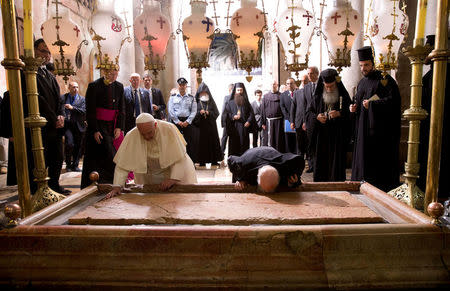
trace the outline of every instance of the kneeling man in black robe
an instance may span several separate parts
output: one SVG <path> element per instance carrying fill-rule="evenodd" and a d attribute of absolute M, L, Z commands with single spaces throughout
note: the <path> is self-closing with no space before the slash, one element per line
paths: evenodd
<path fill-rule="evenodd" d="M 247 185 L 259 185 L 263 192 L 272 192 L 276 190 L 277 186 L 281 186 L 296 187 L 301 185 L 301 175 L 304 169 L 304 159 L 298 155 L 290 153 L 281 153 L 271 147 L 261 146 L 262 147 L 252 148 L 248 150 L 240 156 L 229 156 L 228 161 L 228 165 L 229 169 L 233 175 L 233 179 L 236 189 L 240 190 L 244 190 Z"/>
<path fill-rule="evenodd" d="M 321 72 L 316 89 L 314 93 L 314 98 L 309 105 L 306 113 L 308 123 L 306 127 L 312 129 L 311 145 L 313 154 L 316 158 L 314 162 L 314 173 L 313 177 L 315 182 L 324 181 L 345 181 L 346 177 L 345 169 L 346 167 L 346 150 L 349 140 L 349 124 L 349 106 L 351 101 L 348 93 L 343 84 L 336 79 L 337 71 L 333 69 L 327 69 Z"/>

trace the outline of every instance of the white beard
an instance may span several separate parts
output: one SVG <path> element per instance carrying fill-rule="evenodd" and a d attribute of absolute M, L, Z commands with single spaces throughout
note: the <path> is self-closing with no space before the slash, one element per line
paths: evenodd
<path fill-rule="evenodd" d="M 323 99 L 325 104 L 330 105 L 335 104 L 339 99 L 339 92 L 337 89 L 329 93 L 325 91 L 325 88 L 323 94 Z"/>

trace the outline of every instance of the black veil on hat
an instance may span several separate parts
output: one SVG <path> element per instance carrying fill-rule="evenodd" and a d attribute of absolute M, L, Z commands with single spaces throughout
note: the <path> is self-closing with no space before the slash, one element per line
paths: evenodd
<path fill-rule="evenodd" d="M 373 63 L 374 61 L 374 57 L 372 51 L 372 47 L 370 46 L 365 46 L 357 50 L 358 54 L 359 61 L 364 61 L 371 60 Z"/>
<path fill-rule="evenodd" d="M 247 92 L 244 84 L 239 82 L 237 83 L 235 83 L 231 94 L 230 100 L 234 100 L 234 97 L 236 93 L 236 88 L 243 88 L 243 93 L 244 101 L 248 107 L 250 104 Z"/>
<path fill-rule="evenodd" d="M 208 86 L 203 82 L 199 85 L 199 86 L 195 95 L 196 102 L 199 102 L 200 100 L 200 94 L 201 92 L 205 92 L 207 93 L 209 97 L 209 102 L 213 105 L 211 106 L 217 107 L 215 102 L 210 91 Z"/>
<path fill-rule="evenodd" d="M 320 77 L 321 77 L 323 82 L 327 83 L 331 83 L 335 81 L 337 81 L 338 72 L 334 69 L 330 68 L 324 70 L 320 73 Z"/>
<path fill-rule="evenodd" d="M 342 92 L 347 92 L 347 91 L 344 85 L 340 80 L 338 73 L 335 69 L 330 68 L 322 71 L 319 76 L 317 83 L 316 90 L 314 91 L 314 95 L 322 95 L 324 88 L 324 82 L 327 83 L 331 83 L 335 81 L 336 81 L 336 85 L 339 92 L 342 96 Z"/>

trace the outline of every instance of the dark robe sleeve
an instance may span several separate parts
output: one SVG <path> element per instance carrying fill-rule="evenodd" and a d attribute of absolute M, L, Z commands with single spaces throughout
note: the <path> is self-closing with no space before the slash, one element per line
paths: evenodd
<path fill-rule="evenodd" d="M 214 120 L 216 120 L 218 117 L 220 113 L 219 112 L 217 106 L 215 102 L 212 102 L 211 105 L 212 106 L 211 110 L 209 110 L 210 117 Z"/>
<path fill-rule="evenodd" d="M 96 115 L 96 92 L 95 83 L 90 83 L 88 86 L 86 93 L 86 117 L 88 125 L 89 131 L 93 133 L 99 131 L 98 126 Z"/>
<path fill-rule="evenodd" d="M 118 83 L 117 84 L 117 94 L 118 98 L 117 103 L 118 101 L 117 107 L 118 113 L 117 120 L 115 128 L 119 128 L 122 130 L 126 129 L 125 128 L 125 105 L 124 88 L 122 84 Z"/>

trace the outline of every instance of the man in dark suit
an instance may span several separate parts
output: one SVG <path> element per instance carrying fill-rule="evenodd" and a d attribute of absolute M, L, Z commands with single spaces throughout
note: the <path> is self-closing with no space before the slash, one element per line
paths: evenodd
<path fill-rule="evenodd" d="M 65 108 L 66 117 L 65 122 L 65 146 L 66 168 L 67 171 L 81 172 L 78 166 L 80 157 L 81 142 L 86 128 L 85 119 L 86 121 L 86 111 L 85 98 L 78 94 L 78 83 L 74 82 L 69 82 L 69 92 L 63 95 L 63 100 Z"/>
<path fill-rule="evenodd" d="M 164 100 L 163 96 L 160 90 L 151 86 L 153 82 L 150 74 L 145 74 L 143 78 L 144 86 L 145 89 L 148 90 L 150 96 L 150 100 L 152 105 L 152 114 L 154 118 L 162 120 L 165 120 L 165 116 L 166 104 Z"/>
<path fill-rule="evenodd" d="M 317 85 L 318 80 L 319 76 L 319 71 L 316 66 L 308 67 L 307 72 L 309 83 L 304 86 L 304 90 L 303 94 L 305 99 L 305 111 L 309 105 L 314 99 L 314 92 Z M 314 158 L 314 153 L 310 149 L 310 142 L 312 134 L 312 130 L 305 125 L 307 144 L 306 152 L 307 154 L 308 168 L 307 173 L 312 173 L 314 169 L 313 170 Z M 304 119 L 305 123 L 308 122 Z"/>
<path fill-rule="evenodd" d="M 304 94 L 305 92 L 305 88 L 295 91 L 290 110 L 290 125 L 291 129 L 296 131 L 297 150 L 299 155 L 303 157 L 305 156 L 307 148 L 306 125 L 306 99 Z"/>
<path fill-rule="evenodd" d="M 136 73 L 132 73 L 130 77 L 130 86 L 124 88 L 125 110 L 126 117 L 125 118 L 125 134 L 129 131 L 136 126 L 135 121 L 137 116 L 141 113 L 152 113 L 152 104 L 150 98 L 149 91 L 139 87 L 140 79 L 140 75 Z"/>
<path fill-rule="evenodd" d="M 253 133 L 253 148 L 258 147 L 258 137 L 259 135 L 261 140 L 260 144 L 262 145 L 261 128 L 262 128 L 261 111 L 261 107 L 262 91 L 258 89 L 256 91 L 255 89 L 255 94 L 256 100 L 254 100 L 251 104 L 255 117 L 255 124 Z"/>
<path fill-rule="evenodd" d="M 60 96 L 60 88 L 54 75 L 46 69 L 46 64 L 49 63 L 51 56 L 49 49 L 43 39 L 37 39 L 34 44 L 35 56 L 44 59 L 42 66 L 38 68 L 37 75 L 37 84 L 40 115 L 46 118 L 47 123 L 42 129 L 42 137 L 44 148 L 45 161 L 48 168 L 48 174 L 50 179 L 48 183 L 49 187 L 55 191 L 60 193 L 67 194 L 71 191 L 65 190 L 59 185 L 59 179 L 63 161 L 63 150 L 62 137 L 64 134 L 64 106 Z"/>
<path fill-rule="evenodd" d="M 289 123 L 290 118 L 290 111 L 292 100 L 294 97 L 294 93 L 296 90 L 296 86 L 294 78 L 288 78 L 286 81 L 287 90 L 280 95 L 280 105 L 283 115 L 285 122 Z M 289 131 L 285 131 L 286 151 L 292 153 L 297 153 L 296 136 L 294 131 Z M 290 128 L 290 124 L 289 124 L 288 129 Z M 284 129 L 286 130 L 286 124 Z"/>

